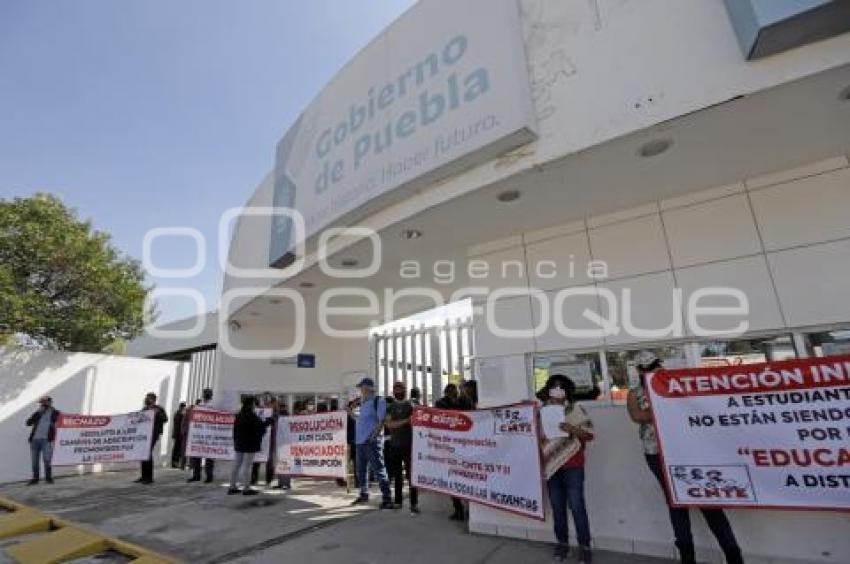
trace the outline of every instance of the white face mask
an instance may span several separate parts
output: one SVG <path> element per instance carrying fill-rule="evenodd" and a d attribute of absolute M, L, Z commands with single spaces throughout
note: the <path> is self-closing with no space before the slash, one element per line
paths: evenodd
<path fill-rule="evenodd" d="M 554 387 L 549 390 L 549 394 L 550 398 L 555 399 L 563 399 L 567 396 L 565 390 L 559 387 Z"/>

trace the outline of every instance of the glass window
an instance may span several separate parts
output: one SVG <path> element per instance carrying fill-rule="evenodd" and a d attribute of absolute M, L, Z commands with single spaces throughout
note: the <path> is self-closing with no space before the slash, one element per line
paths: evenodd
<path fill-rule="evenodd" d="M 825 331 L 804 334 L 808 355 L 818 357 L 836 355 L 850 354 L 850 329 L 845 328 L 829 331 Z"/>
<path fill-rule="evenodd" d="M 771 337 L 744 339 L 724 341 L 712 341 L 702 342 L 698 344 L 700 352 L 700 367 L 729 366 L 760 363 L 772 361 L 779 361 L 797 357 L 791 334 Z"/>
<path fill-rule="evenodd" d="M 534 356 L 534 388 L 535 392 L 542 389 L 550 375 L 561 374 L 571 379 L 576 384 L 576 397 L 580 400 L 591 400 L 603 398 L 607 391 L 601 367 L 600 354 L 596 352 L 575 354 L 563 352 L 540 354 Z"/>
<path fill-rule="evenodd" d="M 621 402 L 625 401 L 630 388 L 638 385 L 638 374 L 636 368 L 635 360 L 639 352 L 643 350 L 651 351 L 661 359 L 666 368 L 683 368 L 687 366 L 685 348 L 682 344 L 656 347 L 645 347 L 640 349 L 608 351 L 606 357 L 611 382 L 610 397 L 613 401 Z"/>

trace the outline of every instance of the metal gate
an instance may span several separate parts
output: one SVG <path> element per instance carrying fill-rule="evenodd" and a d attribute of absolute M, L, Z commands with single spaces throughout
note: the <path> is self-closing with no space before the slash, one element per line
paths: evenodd
<path fill-rule="evenodd" d="M 470 318 L 444 322 L 444 325 L 394 328 L 382 332 L 380 328 L 370 336 L 370 367 L 380 395 L 390 395 L 394 381 L 405 381 L 409 390 L 416 387 L 420 390 L 423 404 L 430 405 L 440 397 L 445 384 L 474 378 L 472 361 L 474 354 L 473 323 Z"/>

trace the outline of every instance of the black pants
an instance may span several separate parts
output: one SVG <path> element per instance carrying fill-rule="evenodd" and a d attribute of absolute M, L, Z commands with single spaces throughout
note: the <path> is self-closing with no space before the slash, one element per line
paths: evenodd
<path fill-rule="evenodd" d="M 153 452 L 159 439 L 157 436 L 152 442 L 150 450 L 148 459 L 141 462 L 141 479 L 144 481 L 153 481 Z"/>
<path fill-rule="evenodd" d="M 410 506 L 415 508 L 418 504 L 418 490 L 412 485 L 411 478 L 411 467 L 412 445 L 406 448 L 393 446 L 388 442 L 385 449 L 385 456 L 390 483 L 394 485 L 394 503 L 398 505 L 402 505 L 404 481 L 406 477 L 409 487 Z"/>
<path fill-rule="evenodd" d="M 185 466 L 185 460 L 183 450 L 183 437 L 173 437 L 173 444 L 171 456 L 171 466 L 177 468 L 177 467 L 182 468 Z"/>
<path fill-rule="evenodd" d="M 646 460 L 649 467 L 661 485 L 668 503 L 670 519 L 676 540 L 676 545 L 679 550 L 682 562 L 695 563 L 695 551 L 688 508 L 677 508 L 669 507 L 670 497 L 664 482 L 659 455 L 645 455 Z M 743 564 L 742 554 L 730 524 L 722 509 L 702 508 L 700 510 L 707 523 L 709 528 L 716 538 L 729 564 Z"/>
<path fill-rule="evenodd" d="M 201 474 L 201 458 L 192 457 L 190 460 L 192 471 L 192 478 L 196 480 L 200 480 Z M 206 480 L 212 481 L 214 473 L 214 459 L 206 458 L 204 466 Z"/>

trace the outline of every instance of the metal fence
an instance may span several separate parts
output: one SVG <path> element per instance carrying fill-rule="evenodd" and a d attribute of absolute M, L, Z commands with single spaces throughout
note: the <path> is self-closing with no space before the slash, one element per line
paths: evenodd
<path fill-rule="evenodd" d="M 473 360 L 474 354 L 473 323 L 471 319 L 448 321 L 443 325 L 395 328 L 383 332 L 379 331 L 370 336 L 370 366 L 380 395 L 391 395 L 393 382 L 404 381 L 409 389 L 417 388 L 421 391 L 423 404 L 431 404 L 441 396 L 444 386 L 449 382 L 459 382 L 465 379 L 474 379 Z"/>

